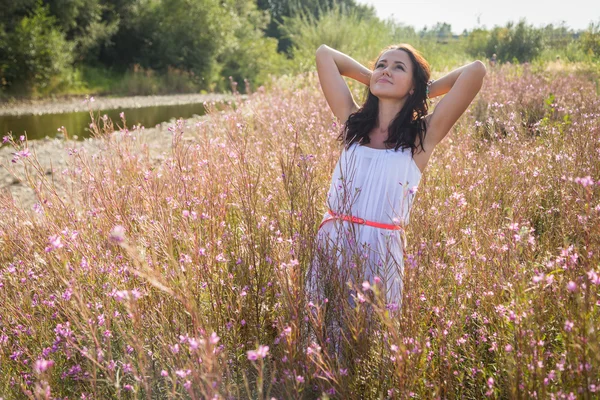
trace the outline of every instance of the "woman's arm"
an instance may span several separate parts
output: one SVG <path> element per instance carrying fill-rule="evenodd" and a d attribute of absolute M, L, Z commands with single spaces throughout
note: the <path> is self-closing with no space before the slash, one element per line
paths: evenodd
<path fill-rule="evenodd" d="M 319 48 L 317 51 L 325 51 L 330 54 L 338 68 L 341 75 L 357 80 L 367 86 L 369 86 L 372 73 L 373 72 L 352 58 L 347 55 L 328 46 L 323 44 Z"/>
<path fill-rule="evenodd" d="M 455 83 L 458 78 L 464 71 L 472 65 L 478 61 L 470 64 L 465 65 L 450 72 L 446 75 L 439 79 L 434 81 L 430 86 L 429 95 L 430 98 L 436 97 L 448 93 Z"/>
<path fill-rule="evenodd" d="M 327 102 L 333 113 L 341 123 L 345 123 L 350 115 L 358 110 L 359 107 L 354 100 L 348 86 L 341 75 L 347 76 L 367 85 L 370 83 L 371 71 L 370 71 L 352 58 L 325 45 L 321 45 L 316 52 L 316 63 L 319 80 Z"/>
<path fill-rule="evenodd" d="M 429 121 L 425 141 L 426 147 L 433 148 L 443 139 L 455 123 L 468 107 L 481 88 L 486 71 L 486 66 L 478 60 L 452 71 L 430 85 L 430 97 L 446 94 L 435 107 L 433 113 L 426 116 Z"/>

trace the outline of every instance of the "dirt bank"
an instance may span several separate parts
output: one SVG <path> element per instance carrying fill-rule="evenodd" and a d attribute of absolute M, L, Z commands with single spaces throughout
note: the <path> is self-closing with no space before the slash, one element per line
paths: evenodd
<path fill-rule="evenodd" d="M 182 94 L 178 95 L 152 96 L 116 97 L 93 97 L 92 110 L 101 110 L 135 108 L 202 103 L 206 101 L 226 101 L 233 100 L 234 96 L 230 94 Z M 14 102 L 10 102 L 0 103 L 0 116 L 11 115 L 24 115 L 33 114 L 38 115 L 45 114 L 88 111 L 88 103 L 84 96 L 64 99 L 22 100 Z M 248 96 L 240 95 L 244 99 Z"/>
<path fill-rule="evenodd" d="M 28 143 L 29 151 L 36 156 L 47 178 L 56 177 L 55 184 L 62 197 L 65 193 L 65 185 L 60 173 L 68 167 L 69 149 L 78 149 L 85 148 L 89 156 L 102 150 L 103 140 L 93 138 L 80 141 L 47 138 L 40 140 L 35 140 Z M 0 148 L 0 195 L 9 194 L 20 207 L 27 211 L 32 211 L 34 204 L 38 202 L 35 192 L 28 184 L 23 160 L 12 161 L 15 157 L 13 147 L 5 146 Z M 161 160 L 171 155 L 172 141 L 172 135 L 167 128 L 175 124 L 175 120 L 162 123 L 156 127 L 135 131 L 136 141 L 140 147 L 147 146 L 151 159 Z M 184 125 L 191 126 L 200 121 L 208 119 L 211 115 L 207 115 L 186 120 Z M 32 168 L 28 166 L 31 175 L 36 175 Z M 35 181 L 40 180 L 36 176 Z"/>

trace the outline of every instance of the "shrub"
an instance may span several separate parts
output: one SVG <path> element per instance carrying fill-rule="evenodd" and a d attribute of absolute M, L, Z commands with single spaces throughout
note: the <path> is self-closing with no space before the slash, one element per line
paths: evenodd
<path fill-rule="evenodd" d="M 72 54 L 72 44 L 67 41 L 63 33 L 55 27 L 55 18 L 49 15 L 48 7 L 39 4 L 30 16 L 24 17 L 12 32 L 4 34 L 4 40 L 0 39 L 1 52 L 6 57 L 0 67 L 0 76 L 3 88 L 13 92 L 36 95 L 49 92 L 53 85 L 58 85 L 71 74 Z"/>
<path fill-rule="evenodd" d="M 504 62 L 508 61 L 513 62 L 530 62 L 542 51 L 542 32 L 532 26 L 526 24 L 524 19 L 514 26 L 513 22 L 509 22 L 505 27 L 496 27 L 491 31 L 486 50 L 486 56 L 490 56 L 495 52 L 499 61 Z"/>
<path fill-rule="evenodd" d="M 596 23 L 590 23 L 588 29 L 583 32 L 580 37 L 580 43 L 582 48 L 587 54 L 600 58 L 600 22 Z"/>
<path fill-rule="evenodd" d="M 373 19 L 361 17 L 357 11 L 352 9 L 348 10 L 336 5 L 330 9 L 323 11 L 319 19 L 308 13 L 302 13 L 292 18 L 284 18 L 285 24 L 281 28 L 285 33 L 285 37 L 291 38 L 292 44 L 290 54 L 294 61 L 292 72 L 301 72 L 314 69 L 314 55 L 316 50 L 321 44 L 325 44 L 340 51 L 350 55 L 358 61 L 364 64 L 376 56 L 379 50 L 394 42 L 393 35 L 394 22 L 389 21 L 373 23 Z"/>

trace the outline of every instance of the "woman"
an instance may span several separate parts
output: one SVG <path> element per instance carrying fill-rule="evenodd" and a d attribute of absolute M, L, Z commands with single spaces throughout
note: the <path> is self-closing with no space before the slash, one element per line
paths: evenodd
<path fill-rule="evenodd" d="M 436 145 L 440 143 L 480 90 L 486 71 L 484 64 L 478 60 L 454 70 L 435 82 L 430 81 L 430 69 L 426 60 L 409 44 L 401 44 L 385 48 L 377 58 L 372 71 L 348 56 L 322 44 L 315 53 L 319 80 L 328 105 L 343 127 L 340 138 L 345 146 L 334 171 L 327 201 L 329 208 L 318 231 L 318 262 L 313 263 L 307 281 L 308 296 L 312 300 L 322 301 L 336 294 L 347 297 L 350 293 L 337 290 L 350 280 L 355 286 L 366 281 L 359 289 L 368 292 L 369 286 L 378 285 L 385 297 L 389 309 L 397 309 L 401 303 L 404 247 L 405 243 L 404 228 L 408 223 L 408 217 L 417 186 Z M 361 108 L 356 102 L 341 75 L 352 78 L 368 86 L 367 99 Z M 427 99 L 446 94 L 429 115 Z M 361 294 L 349 296 L 352 305 L 357 297 L 362 302 Z M 331 268 L 332 263 L 339 268 Z"/>

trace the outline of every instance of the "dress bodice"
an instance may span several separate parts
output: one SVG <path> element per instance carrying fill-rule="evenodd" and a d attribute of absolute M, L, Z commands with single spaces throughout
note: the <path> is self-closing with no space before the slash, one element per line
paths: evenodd
<path fill-rule="evenodd" d="M 412 156 L 410 149 L 377 149 L 353 143 L 348 149 L 344 148 L 334 170 L 326 204 L 335 212 L 360 217 L 368 220 L 390 224 L 398 224 L 407 225 L 414 197 L 422 175 Z"/>

